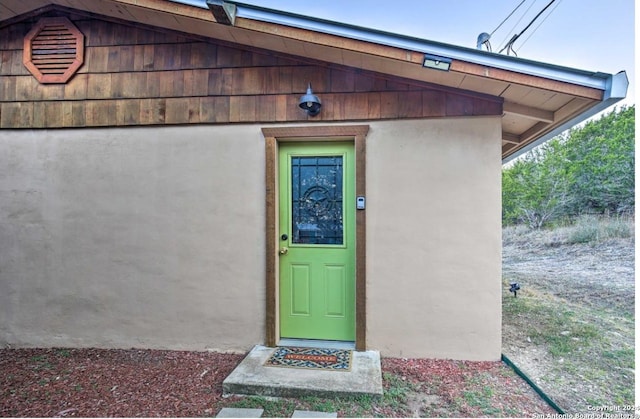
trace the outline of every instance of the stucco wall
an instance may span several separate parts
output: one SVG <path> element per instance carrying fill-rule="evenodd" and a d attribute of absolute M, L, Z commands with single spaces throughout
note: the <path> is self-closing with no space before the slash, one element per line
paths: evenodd
<path fill-rule="evenodd" d="M 264 339 L 265 285 L 265 189 L 264 142 L 259 125 L 208 126 L 18 131 L 0 130 L 0 345 L 134 347 L 188 349 L 247 350 Z M 500 165 L 500 119 L 490 117 L 372 122 L 367 142 L 367 345 L 386 356 L 497 359 L 500 355 Z"/>
<path fill-rule="evenodd" d="M 246 350 L 264 338 L 264 143 L 258 126 L 200 126 L 194 127 L 17 131 L 0 130 L 0 342 L 21 346 L 79 346 Z"/>
<path fill-rule="evenodd" d="M 367 142 L 367 343 L 388 356 L 445 358 L 479 360 L 497 360 L 501 356 L 501 203 L 500 118 L 495 118 L 425 120 L 404 124 L 396 122 L 373 124 Z"/>

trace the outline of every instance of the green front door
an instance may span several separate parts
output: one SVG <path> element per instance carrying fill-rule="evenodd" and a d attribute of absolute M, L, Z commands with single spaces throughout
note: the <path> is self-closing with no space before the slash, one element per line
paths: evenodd
<path fill-rule="evenodd" d="M 279 220 L 280 274 L 279 293 L 280 315 L 280 337 L 293 338 L 350 341 L 355 341 L 355 169 L 353 144 L 349 143 L 281 143 L 279 150 Z"/>

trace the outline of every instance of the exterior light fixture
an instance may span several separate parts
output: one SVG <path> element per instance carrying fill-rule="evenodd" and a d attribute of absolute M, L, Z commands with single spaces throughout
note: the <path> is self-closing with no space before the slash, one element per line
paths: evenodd
<path fill-rule="evenodd" d="M 516 296 L 517 298 L 517 291 L 521 289 L 521 288 L 519 284 L 515 282 L 511 282 L 509 291 L 513 293 L 515 298 Z"/>
<path fill-rule="evenodd" d="M 300 97 L 298 106 L 305 111 L 306 111 L 309 116 L 314 116 L 318 115 L 322 106 L 320 99 L 312 92 L 311 84 L 309 82 L 306 94 Z"/>
<path fill-rule="evenodd" d="M 451 65 L 452 59 L 438 56 L 429 54 L 425 54 L 423 62 L 423 67 L 445 71 L 449 71 Z"/>

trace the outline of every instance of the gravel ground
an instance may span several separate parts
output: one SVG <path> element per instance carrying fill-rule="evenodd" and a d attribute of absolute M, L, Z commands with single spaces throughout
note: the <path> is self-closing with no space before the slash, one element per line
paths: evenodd
<path fill-rule="evenodd" d="M 231 406 L 239 400 L 235 397 L 222 399 L 222 381 L 242 359 L 243 355 L 197 352 L 142 350 L 59 349 L 1 349 L 0 354 L 0 416 L 21 417 L 213 417 L 223 407 Z M 384 358 L 382 362 L 386 397 L 382 400 L 353 411 L 347 403 L 332 405 L 340 416 L 417 417 L 461 417 L 500 416 L 527 417 L 555 412 L 525 383 L 501 362 L 472 362 Z M 310 400 L 287 400 L 288 409 L 299 408 L 313 410 Z"/>

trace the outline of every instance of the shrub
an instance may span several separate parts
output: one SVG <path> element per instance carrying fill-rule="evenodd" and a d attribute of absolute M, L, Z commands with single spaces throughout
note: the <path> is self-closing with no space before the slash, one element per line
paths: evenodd
<path fill-rule="evenodd" d="M 570 232 L 567 241 L 571 244 L 579 244 L 592 242 L 598 240 L 599 236 L 599 227 L 597 217 L 589 216 L 584 216 L 579 218 Z"/>
<path fill-rule="evenodd" d="M 612 217 L 588 215 L 583 215 L 577 219 L 570 231 L 566 242 L 570 244 L 586 243 L 615 238 L 626 238 L 633 237 L 634 233 L 634 220 L 630 217 L 624 217 L 620 216 Z"/>
<path fill-rule="evenodd" d="M 603 222 L 601 227 L 602 231 L 602 238 L 628 238 L 633 236 L 635 231 L 634 227 L 634 223 L 632 219 L 625 217 L 613 217 L 607 219 L 606 222 Z"/>

